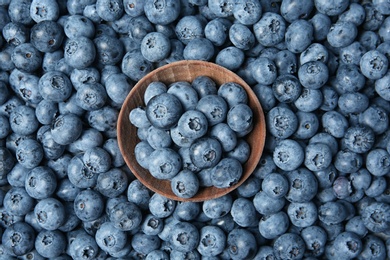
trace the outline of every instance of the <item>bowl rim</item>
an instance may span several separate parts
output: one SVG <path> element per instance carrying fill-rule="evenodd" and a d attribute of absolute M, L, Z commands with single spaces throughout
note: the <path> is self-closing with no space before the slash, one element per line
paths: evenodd
<path fill-rule="evenodd" d="M 181 60 L 164 65 L 150 72 L 138 81 L 133 87 L 125 99 L 119 112 L 117 124 L 117 132 L 118 146 L 126 164 L 137 179 L 150 190 L 154 192 L 176 201 L 186 201 L 199 202 L 220 197 L 229 193 L 237 188 L 252 174 L 260 160 L 262 154 L 264 150 L 266 134 L 265 116 L 261 105 L 256 95 L 250 86 L 239 76 L 226 68 L 211 62 L 195 60 Z M 251 137 L 252 143 L 248 142 L 250 146 L 251 150 L 250 158 L 252 163 L 248 166 L 248 162 L 243 163 L 243 174 L 239 181 L 233 186 L 226 188 L 221 188 L 211 187 L 199 188 L 205 193 L 204 196 L 199 196 L 199 191 L 194 197 L 188 198 L 183 198 L 176 196 L 173 192 L 167 193 L 152 185 L 136 170 L 140 167 L 150 175 L 147 169 L 141 167 L 135 159 L 134 151 L 129 152 L 125 147 L 124 141 L 124 136 L 129 135 L 128 130 L 125 125 L 130 123 L 123 120 L 129 120 L 130 109 L 128 105 L 133 98 L 142 99 L 142 103 L 138 106 L 145 106 L 143 99 L 143 93 L 139 94 L 139 90 L 142 86 L 156 80 L 151 79 L 164 71 L 171 72 L 178 67 L 186 67 L 188 69 L 200 66 L 205 66 L 211 70 L 207 70 L 207 75 L 199 74 L 199 71 L 195 71 L 189 76 L 193 79 L 197 76 L 208 76 L 216 82 L 217 88 L 222 84 L 219 79 L 213 78 L 214 71 L 221 71 L 224 75 L 228 74 L 235 79 L 222 82 L 235 82 L 243 86 L 248 95 L 248 105 L 253 109 L 253 107 L 257 108 L 254 114 L 254 119 L 258 120 L 254 125 L 254 130 L 244 138 L 246 140 Z M 169 78 L 170 83 L 177 81 L 174 73 L 170 73 Z M 253 139 L 253 131 L 259 131 L 260 139 Z M 169 182 L 169 180 L 159 180 L 151 176 L 147 176 L 160 183 Z M 140 140 L 133 131 L 134 136 L 129 139 L 134 138 L 138 143 Z M 136 132 L 137 127 L 130 125 Z M 216 191 L 208 194 L 208 190 Z M 258 153 L 252 153 L 254 149 Z M 255 145 L 256 149 L 253 148 Z"/>

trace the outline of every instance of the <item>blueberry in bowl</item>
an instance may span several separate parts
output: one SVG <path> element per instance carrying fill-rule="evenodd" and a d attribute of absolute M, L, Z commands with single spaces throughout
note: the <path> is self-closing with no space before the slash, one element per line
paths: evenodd
<path fill-rule="evenodd" d="M 210 62 L 193 60 L 184 60 L 165 65 L 152 71 L 141 79 L 132 89 L 126 98 L 119 113 L 117 129 L 119 147 L 127 165 L 140 182 L 153 191 L 174 200 L 183 201 L 203 201 L 223 196 L 237 188 L 251 175 L 259 161 L 264 148 L 266 132 L 265 119 L 262 107 L 255 94 L 245 81 L 234 73 L 227 69 Z M 209 181 L 210 185 L 204 185 L 205 181 L 198 181 L 192 174 L 183 179 L 183 171 L 195 173 L 196 178 L 201 178 L 200 173 L 210 170 L 209 179 L 213 175 L 211 168 L 216 166 L 224 157 L 235 161 L 232 163 L 241 169 L 238 173 L 227 174 L 229 179 L 225 179 L 222 173 L 214 173 L 214 179 L 222 178 L 217 181 Z M 156 127 L 161 133 L 160 137 L 153 135 L 154 145 L 160 138 L 162 143 L 166 141 L 167 136 L 171 138 L 170 146 L 156 149 L 148 145 L 148 136 L 152 131 L 141 131 L 149 128 L 156 132 Z M 173 155 L 167 156 L 166 163 L 162 163 L 161 157 L 166 157 L 155 152 L 159 150 L 187 150 L 187 157 Z M 216 133 L 215 129 L 217 124 L 221 125 L 225 124 L 226 129 L 231 122 L 231 118 L 235 118 L 233 124 L 238 124 L 236 129 L 229 132 L 225 130 Z M 249 148 L 249 152 L 237 145 L 237 152 L 229 142 L 229 135 L 234 137 L 233 144 L 245 142 Z M 212 140 L 200 146 L 198 140 Z M 215 122 L 211 119 L 213 115 L 220 118 Z M 173 159 L 180 160 L 178 169 Z M 227 98 L 229 89 L 234 93 Z M 245 109 L 236 109 L 243 105 L 239 104 L 245 104 Z M 191 133 L 198 128 L 201 133 Z M 198 163 L 204 157 L 206 161 Z M 169 172 L 168 176 L 164 176 L 164 172 Z M 176 181 L 176 185 L 172 184 L 172 179 Z M 247 160 L 242 160 L 246 153 Z M 231 109 L 238 111 L 232 114 Z M 199 183 L 191 183 L 191 179 Z M 198 152 L 204 152 L 200 157 Z M 232 148 L 225 150 L 228 145 Z M 175 170 L 171 169 L 174 164 Z"/>

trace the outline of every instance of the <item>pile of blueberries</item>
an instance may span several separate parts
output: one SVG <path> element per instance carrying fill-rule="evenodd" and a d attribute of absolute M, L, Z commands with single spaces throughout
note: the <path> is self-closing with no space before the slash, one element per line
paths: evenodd
<path fill-rule="evenodd" d="M 161 180 L 169 180 L 172 192 L 180 198 L 191 198 L 196 195 L 200 187 L 207 187 L 228 188 L 238 183 L 243 173 L 243 165 L 249 158 L 251 150 L 247 141 L 243 138 L 253 130 L 253 112 L 248 103 L 248 95 L 245 89 L 240 84 L 233 82 L 226 82 L 219 86 L 209 77 L 203 75 L 195 78 L 192 82 L 177 81 L 168 85 L 158 81 L 152 82 L 146 87 L 144 98 L 145 106 L 139 106 L 131 110 L 129 116 L 130 123 L 137 127 L 137 136 L 141 141 L 135 145 L 134 153 L 137 162 L 155 178 Z"/>
<path fill-rule="evenodd" d="M 388 71 L 390 52 L 390 2 L 385 0 L 95 0 L 0 0 L 0 206 L 0 259 L 308 259 L 387 259 L 390 255 L 390 75 Z M 267 132 L 266 147 L 257 168 L 248 180 L 233 192 L 219 198 L 201 202 L 178 202 L 151 192 L 137 180 L 126 166 L 118 148 L 116 133 L 117 117 L 124 99 L 137 81 L 157 67 L 182 59 L 208 60 L 238 73 L 253 89 L 266 112 Z"/>

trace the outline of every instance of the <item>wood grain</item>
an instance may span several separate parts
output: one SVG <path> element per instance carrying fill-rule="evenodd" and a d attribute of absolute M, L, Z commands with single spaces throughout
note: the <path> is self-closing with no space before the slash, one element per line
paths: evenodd
<path fill-rule="evenodd" d="M 256 96 L 250 87 L 246 82 L 234 73 L 220 66 L 210 62 L 185 60 L 168 64 L 153 71 L 140 80 L 134 87 L 126 98 L 119 114 L 117 129 L 119 147 L 126 163 L 135 176 L 149 189 L 171 199 L 179 201 L 192 201 L 196 202 L 208 200 L 222 196 L 230 192 L 240 186 L 252 173 L 255 169 L 259 161 L 262 154 L 265 142 L 266 133 L 265 120 L 263 110 Z M 236 82 L 244 87 L 248 95 L 248 105 L 252 108 L 254 127 L 252 132 L 245 137 L 251 148 L 251 154 L 248 160 L 244 165 L 243 170 L 243 176 L 237 184 L 231 187 L 222 189 L 214 187 L 201 188 L 195 196 L 189 199 L 184 199 L 176 196 L 171 190 L 170 182 L 156 179 L 136 162 L 134 151 L 135 145 L 140 141 L 137 136 L 137 129 L 129 121 L 129 113 L 134 108 L 145 105 L 143 99 L 145 90 L 149 83 L 156 81 L 160 81 L 168 85 L 177 81 L 186 81 L 190 82 L 198 76 L 207 76 L 213 79 L 217 84 L 217 86 L 227 82 Z"/>

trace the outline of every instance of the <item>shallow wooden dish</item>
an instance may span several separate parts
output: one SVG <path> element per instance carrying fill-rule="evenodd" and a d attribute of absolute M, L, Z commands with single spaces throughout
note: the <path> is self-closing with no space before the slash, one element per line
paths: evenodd
<path fill-rule="evenodd" d="M 171 199 L 182 201 L 203 201 L 216 198 L 225 195 L 238 187 L 251 175 L 258 163 L 262 154 L 265 142 L 266 130 L 263 110 L 255 94 L 245 81 L 234 73 L 220 66 L 213 63 L 200 61 L 190 61 L 186 60 L 169 64 L 161 67 L 153 71 L 140 80 L 131 91 L 124 102 L 118 117 L 117 133 L 119 146 L 122 154 L 126 163 L 136 177 L 147 187 L 151 190 Z M 143 99 L 145 90 L 149 83 L 156 81 L 160 81 L 168 85 L 177 81 L 186 81 L 190 82 L 198 76 L 207 76 L 213 79 L 218 86 L 226 82 L 235 82 L 242 85 L 246 90 L 249 100 L 248 104 L 253 111 L 254 117 L 253 119 L 254 125 L 252 132 L 245 137 L 251 148 L 251 154 L 248 161 L 243 166 L 243 174 L 239 182 L 235 185 L 231 187 L 222 189 L 214 187 L 201 188 L 195 196 L 189 199 L 184 199 L 176 196 L 171 190 L 170 182 L 156 179 L 145 169 L 138 164 L 135 158 L 134 149 L 136 144 L 140 141 L 137 136 L 137 129 L 129 121 L 129 114 L 132 109 L 141 106 L 145 106 Z"/>

